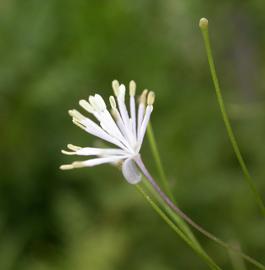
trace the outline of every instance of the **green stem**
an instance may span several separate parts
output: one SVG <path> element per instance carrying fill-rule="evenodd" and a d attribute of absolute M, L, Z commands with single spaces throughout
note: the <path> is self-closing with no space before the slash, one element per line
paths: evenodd
<path fill-rule="evenodd" d="M 203 37 L 207 55 L 211 74 L 217 98 L 220 108 L 223 120 L 231 143 L 234 151 L 247 182 L 260 209 L 265 217 L 265 207 L 260 195 L 251 176 L 244 160 L 241 153 L 237 142 L 231 125 L 228 116 L 225 106 L 223 98 L 216 71 L 211 48 L 208 29 L 208 20 L 203 17 L 200 21 L 199 25 L 201 29 Z"/>
<path fill-rule="evenodd" d="M 143 183 L 146 188 L 148 191 L 157 201 L 165 210 L 167 213 L 171 218 L 179 227 L 182 231 L 182 232 L 186 234 L 193 243 L 195 245 L 199 248 L 204 252 L 200 244 L 189 227 L 185 222 L 184 220 L 183 220 L 177 215 L 175 213 L 167 204 L 163 203 L 163 201 L 161 197 L 155 192 L 148 180 L 144 177 L 144 179 Z"/>
<path fill-rule="evenodd" d="M 151 206 L 167 224 L 184 240 L 189 246 L 199 254 L 202 258 L 206 260 L 207 264 L 209 265 L 211 269 L 217 270 L 221 270 L 221 268 L 204 252 L 197 246 L 181 231 L 168 217 L 160 208 L 148 195 L 140 185 L 136 185 L 136 187 L 138 190 L 143 196 Z"/>
<path fill-rule="evenodd" d="M 241 250 L 236 249 L 217 237 L 203 228 L 198 224 L 195 222 L 178 207 L 173 203 L 170 199 L 162 190 L 151 175 L 145 166 L 142 160 L 140 155 L 139 155 L 134 158 L 134 160 L 141 171 L 155 190 L 157 192 L 164 202 L 166 204 L 178 215 L 184 220 L 191 226 L 202 234 L 206 237 L 217 243 L 219 245 L 228 250 L 231 250 L 238 253 L 239 254 L 247 261 L 251 263 L 257 267 L 263 270 L 265 270 L 265 266 L 260 263 L 254 259 L 240 251 Z"/>
<path fill-rule="evenodd" d="M 244 261 L 241 256 L 240 256 L 236 253 L 229 251 L 229 253 L 233 267 L 236 270 L 247 270 L 246 266 L 244 262 Z M 238 250 L 241 250 L 240 244 L 236 241 L 233 241 L 232 243 L 231 241 L 231 245 L 235 246 Z"/>
<path fill-rule="evenodd" d="M 152 127 L 151 123 L 150 121 L 147 130 L 147 134 L 150 145 L 151 151 L 155 161 L 161 181 L 166 193 L 173 202 L 176 203 L 176 202 L 172 193 L 170 189 L 169 183 L 164 170 L 160 156 L 156 141 Z M 190 229 L 186 222 L 173 212 L 169 207 L 165 205 L 164 207 L 166 211 L 170 214 L 178 225 L 196 245 L 200 246 L 200 245 L 193 233 Z"/>
<path fill-rule="evenodd" d="M 149 140 L 151 151 L 153 155 L 154 159 L 158 169 L 159 176 L 162 182 L 163 188 L 164 186 L 165 191 L 170 198 L 174 201 L 174 197 L 172 193 L 164 170 L 163 167 L 160 157 L 157 145 L 153 131 L 151 124 L 151 122 L 149 122 L 149 124 L 147 128 L 147 135 Z"/>

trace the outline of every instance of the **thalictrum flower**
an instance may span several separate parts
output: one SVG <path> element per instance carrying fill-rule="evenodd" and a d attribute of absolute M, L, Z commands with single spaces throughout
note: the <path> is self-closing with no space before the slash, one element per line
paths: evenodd
<path fill-rule="evenodd" d="M 99 123 L 99 124 L 74 109 L 69 111 L 70 116 L 72 117 L 73 123 L 92 135 L 101 139 L 115 146 L 114 148 L 105 148 L 81 147 L 70 144 L 66 145 L 70 150 L 62 150 L 62 153 L 69 155 L 89 156 L 93 157 L 84 161 L 76 161 L 71 164 L 63 165 L 59 168 L 65 170 L 84 167 L 90 167 L 106 163 L 117 164 L 122 163 L 122 171 L 125 178 L 129 183 L 134 184 L 138 183 L 141 179 L 141 175 L 135 163 L 135 158 L 139 156 L 140 151 L 153 108 L 155 96 L 153 91 L 143 90 L 139 100 L 138 112 L 136 112 L 136 103 L 135 99 L 136 85 L 132 80 L 129 85 L 129 96 L 130 111 L 128 112 L 125 101 L 126 89 L 123 84 L 120 85 L 118 81 L 114 80 L 112 84 L 115 96 L 110 96 L 109 100 L 111 108 L 111 114 L 109 111 L 104 100 L 98 93 L 93 96 L 89 96 L 88 100 L 80 100 L 79 105 L 89 113 L 93 115 Z"/>
<path fill-rule="evenodd" d="M 138 184 L 141 180 L 141 175 L 140 170 L 166 205 L 177 215 L 198 231 L 224 248 L 236 252 L 245 259 L 261 269 L 265 269 L 263 265 L 254 259 L 231 246 L 207 231 L 185 214 L 162 190 L 148 171 L 143 162 L 140 155 L 140 151 L 153 108 L 155 96 L 153 92 L 143 91 L 140 97 L 137 116 L 136 111 L 135 99 L 136 85 L 134 81 L 131 81 L 129 86 L 130 102 L 130 112 L 128 112 L 125 102 L 126 87 L 115 80 L 112 84 L 116 99 L 110 95 L 111 114 L 108 110 L 103 98 L 99 95 L 89 96 L 88 101 L 84 100 L 79 101 L 80 106 L 93 115 L 98 120 L 99 125 L 76 110 L 70 110 L 69 113 L 73 120 L 73 123 L 80 127 L 89 133 L 103 140 L 116 146 L 115 148 L 105 148 L 81 147 L 68 144 L 69 151 L 62 150 L 63 153 L 68 155 L 91 156 L 95 157 L 84 161 L 76 161 L 71 164 L 63 165 L 59 168 L 65 170 L 84 167 L 90 167 L 106 163 L 116 164 L 122 162 L 122 171 L 125 178 L 130 184 Z M 198 250 L 198 243 L 192 244 L 190 239 L 183 234 L 186 241 L 201 254 L 203 251 Z M 149 201 L 150 197 L 146 197 Z"/>

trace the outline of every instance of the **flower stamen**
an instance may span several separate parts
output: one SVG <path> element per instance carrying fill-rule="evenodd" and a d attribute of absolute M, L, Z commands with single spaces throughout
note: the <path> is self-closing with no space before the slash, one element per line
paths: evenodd
<path fill-rule="evenodd" d="M 120 84 L 116 79 L 111 84 L 115 95 L 109 97 L 109 102 L 111 107 L 111 111 L 107 109 L 104 99 L 98 94 L 90 95 L 87 101 L 83 99 L 79 101 L 79 105 L 94 116 L 99 123 L 88 118 L 78 111 L 74 109 L 68 111 L 72 119 L 73 123 L 90 134 L 102 139 L 107 142 L 113 144 L 118 148 L 105 148 L 81 147 L 70 144 L 66 145 L 69 150 L 62 150 L 62 154 L 94 157 L 84 161 L 76 161 L 71 164 L 63 165 L 59 168 L 66 170 L 77 168 L 95 166 L 97 165 L 107 163 L 115 164 L 122 163 L 122 171 L 125 178 L 129 183 L 134 184 L 138 183 L 141 179 L 141 175 L 134 163 L 135 157 L 139 154 L 143 140 L 153 107 L 155 96 L 152 91 L 148 93 L 147 88 L 143 91 L 139 99 L 138 111 L 136 114 L 136 103 L 135 99 L 136 89 L 136 83 L 130 80 L 129 87 L 129 111 L 127 108 L 125 100 L 126 94 L 126 89 L 124 84 Z"/>
<path fill-rule="evenodd" d="M 147 104 L 149 105 L 153 105 L 155 100 L 155 93 L 152 91 L 151 90 L 148 94 L 147 100 Z"/>
<path fill-rule="evenodd" d="M 118 81 L 117 80 L 113 80 L 112 82 L 112 86 L 114 93 L 116 97 L 119 95 L 119 86 L 120 86 Z"/>

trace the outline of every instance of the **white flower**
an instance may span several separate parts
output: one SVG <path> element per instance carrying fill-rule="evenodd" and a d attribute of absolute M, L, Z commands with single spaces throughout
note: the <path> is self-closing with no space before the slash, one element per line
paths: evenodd
<path fill-rule="evenodd" d="M 90 167 L 106 163 L 116 164 L 122 162 L 122 171 L 125 178 L 129 183 L 134 184 L 138 183 L 141 179 L 141 175 L 134 161 L 139 154 L 153 107 L 155 96 L 152 91 L 144 90 L 140 97 L 137 115 L 136 114 L 135 94 L 136 90 L 136 84 L 132 80 L 129 85 L 130 105 L 130 112 L 127 111 L 125 100 L 126 89 L 124 85 L 115 80 L 112 85 L 116 99 L 112 96 L 109 98 L 112 116 L 108 110 L 106 104 L 101 96 L 97 94 L 93 96 L 89 96 L 88 101 L 84 100 L 79 101 L 80 106 L 95 117 L 98 121 L 99 125 L 76 110 L 70 110 L 69 113 L 73 120 L 72 122 L 87 132 L 116 146 L 115 148 L 104 148 L 80 147 L 69 144 L 67 146 L 71 151 L 62 150 L 62 153 L 69 155 L 90 156 L 96 157 L 83 161 L 77 161 L 67 165 L 62 165 L 60 168 L 64 170 L 85 167 Z"/>

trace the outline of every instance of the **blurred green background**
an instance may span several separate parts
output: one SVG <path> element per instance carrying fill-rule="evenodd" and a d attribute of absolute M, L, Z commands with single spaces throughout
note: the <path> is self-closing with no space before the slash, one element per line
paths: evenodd
<path fill-rule="evenodd" d="M 229 242 L 238 242 L 244 251 L 265 263 L 265 225 L 245 182 L 228 140 L 216 101 L 198 23 L 199 17 L 208 17 L 218 71 L 227 106 L 240 146 L 261 193 L 265 194 L 264 170 L 265 150 L 264 140 L 265 134 L 265 38 L 264 34 L 265 18 L 265 2 L 261 0 L 244 1 L 180 0 L 123 0 L 102 1 L 62 0 L 1 0 L 0 5 L 0 117 L 1 121 L 0 144 L 1 157 L 0 184 L 0 270 L 39 270 L 69 269 L 82 270 L 133 270 L 208 269 L 203 261 L 172 232 L 146 203 L 133 186 L 127 184 L 117 169 L 108 165 L 64 172 L 57 169 L 60 165 L 75 160 L 59 153 L 69 143 L 88 147 L 99 142 L 72 124 L 66 110 L 78 107 L 78 100 L 98 91 L 107 99 L 111 92 L 111 80 L 116 79 L 127 84 L 132 78 L 138 83 L 138 94 L 145 87 L 156 92 L 156 102 L 152 117 L 153 127 L 166 171 L 177 202 L 186 213 L 210 231 Z M 207 239 L 196 233 L 204 247 L 224 269 L 233 269 L 231 261 L 226 252 Z M 155 177 L 157 173 L 151 157 L 147 140 L 144 141 L 143 157 Z"/>

